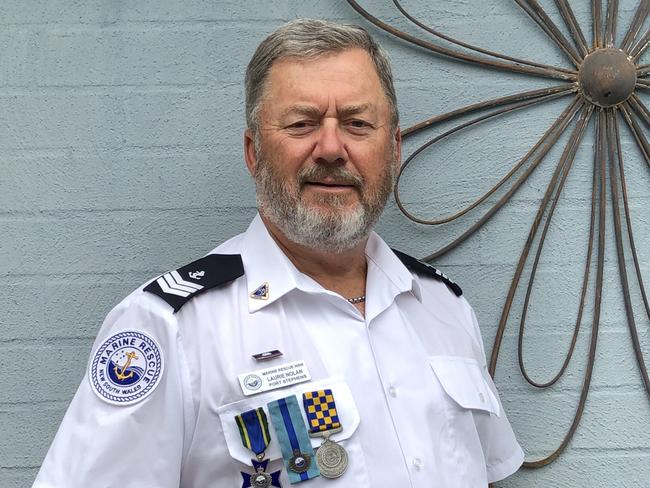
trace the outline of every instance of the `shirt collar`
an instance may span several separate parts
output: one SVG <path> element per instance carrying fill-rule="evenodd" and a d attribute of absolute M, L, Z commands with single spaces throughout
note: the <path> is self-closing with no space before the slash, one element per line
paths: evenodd
<path fill-rule="evenodd" d="M 246 278 L 250 313 L 255 312 L 272 303 L 290 291 L 298 287 L 297 270 L 270 235 L 258 213 L 245 233 L 242 249 L 242 261 L 244 266 Z"/>
<path fill-rule="evenodd" d="M 249 305 L 249 312 L 253 313 L 267 306 L 298 287 L 306 292 L 333 293 L 324 289 L 316 282 L 299 271 L 288 258 L 270 235 L 259 214 L 253 219 L 244 236 L 241 255 L 245 270 Z M 366 289 L 366 295 L 371 296 L 381 309 L 385 308 L 386 300 L 392 301 L 397 294 L 404 292 L 411 292 L 421 301 L 421 293 L 418 281 L 395 255 L 390 248 L 374 231 L 369 237 L 365 252 L 368 260 L 368 273 Z M 385 286 L 387 281 L 391 286 Z"/>
<path fill-rule="evenodd" d="M 366 287 L 366 295 L 373 298 L 367 302 L 366 314 L 367 320 L 371 319 L 390 305 L 396 296 L 401 293 L 410 292 L 421 302 L 421 289 L 417 277 L 409 271 L 388 245 L 373 231 L 369 237 L 366 247 L 366 253 L 368 264 L 368 273 Z"/>

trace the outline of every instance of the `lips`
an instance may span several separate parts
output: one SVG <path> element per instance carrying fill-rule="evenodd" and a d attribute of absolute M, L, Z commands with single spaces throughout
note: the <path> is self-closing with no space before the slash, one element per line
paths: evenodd
<path fill-rule="evenodd" d="M 316 165 L 303 168 L 297 175 L 298 184 L 302 187 L 309 186 L 326 190 L 329 189 L 334 190 L 339 189 L 354 188 L 360 191 L 363 187 L 363 181 L 360 177 L 341 167 L 332 167 Z"/>
<path fill-rule="evenodd" d="M 356 187 L 355 183 L 353 182 L 326 181 L 307 181 L 306 184 L 311 185 L 325 187 L 339 188 L 340 187 Z"/>

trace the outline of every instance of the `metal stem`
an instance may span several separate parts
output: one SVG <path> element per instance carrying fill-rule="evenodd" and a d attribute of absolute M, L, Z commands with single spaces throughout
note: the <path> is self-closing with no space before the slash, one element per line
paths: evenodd
<path fill-rule="evenodd" d="M 400 195 L 399 185 L 404 172 L 416 157 L 423 151 L 441 140 L 458 131 L 499 115 L 545 101 L 569 94 L 571 92 L 559 91 L 555 91 L 532 100 L 521 102 L 481 116 L 459 125 L 426 142 L 416 149 L 402 164 L 396 179 L 394 190 L 395 198 L 397 205 L 407 218 L 415 222 L 427 225 L 437 225 L 449 222 L 455 220 L 465 214 L 479 205 L 495 192 L 526 162 L 529 157 L 537 148 L 541 144 L 541 140 L 493 187 L 486 193 L 476 201 L 461 211 L 451 216 L 440 219 L 436 219 L 430 220 L 422 219 L 409 212 L 405 207 Z"/>
<path fill-rule="evenodd" d="M 627 189 L 620 139 L 620 134 L 618 121 L 614 118 L 614 124 L 617 141 L 617 150 L 619 165 L 621 184 L 621 188 L 623 199 L 629 243 L 633 258 L 636 274 L 642 297 L 648 318 L 650 321 L 650 304 L 645 289 L 640 266 L 636 249 L 633 233 L 631 215 L 629 207 Z"/>
<path fill-rule="evenodd" d="M 538 244 L 526 292 L 520 321 L 518 347 L 518 359 L 521 372 L 526 381 L 533 386 L 540 388 L 546 388 L 555 383 L 564 373 L 571 359 L 579 331 L 580 321 L 576 322 L 570 346 L 559 372 L 550 380 L 543 382 L 538 382 L 532 379 L 525 366 L 523 350 L 525 324 L 537 270 L 548 231 L 555 211 L 574 161 L 576 153 L 591 115 L 591 110 L 582 127 L 578 124 L 566 146 L 560 159 L 556 172 L 562 173 L 559 180 L 551 180 L 547 189 L 547 198 L 541 202 L 538 212 L 539 221 L 536 219 L 537 226 L 533 225 L 532 234 L 530 242 L 531 247 L 541 219 L 545 219 L 545 223 Z M 589 264 L 591 260 L 591 253 L 589 251 L 586 268 L 586 277 L 588 280 Z M 551 204 L 547 217 L 543 218 L 550 200 Z M 578 316 L 581 317 L 583 302 Z M 549 199 L 553 194 L 552 201 Z M 583 285 L 583 294 L 585 290 Z"/>
<path fill-rule="evenodd" d="M 647 140 L 637 122 L 631 117 L 631 106 L 626 102 L 625 104 L 621 105 L 620 110 L 634 137 L 648 166 L 650 167 L 650 144 Z"/>
<path fill-rule="evenodd" d="M 582 58 L 573 47 L 539 5 L 536 0 L 514 0 L 540 27 L 567 56 L 573 63 L 578 68 Z"/>
<path fill-rule="evenodd" d="M 646 125 L 650 130 L 650 110 L 644 105 L 636 94 L 632 94 L 632 96 L 628 100 L 629 105 L 632 110 Z"/>
<path fill-rule="evenodd" d="M 554 0 L 564 20 L 572 35 L 573 40 L 583 58 L 588 55 L 588 45 L 580 26 L 567 0 Z"/>
<path fill-rule="evenodd" d="M 430 261 L 444 254 L 454 248 L 465 240 L 486 223 L 509 199 L 520 187 L 538 166 L 557 141 L 568 125 L 583 104 L 577 96 L 573 101 L 565 110 L 552 125 L 550 130 L 541 137 L 540 141 L 545 141 L 542 147 L 541 142 L 535 147 L 541 147 L 539 152 L 531 164 L 525 171 L 513 184 L 508 190 L 483 216 L 461 235 L 448 244 L 428 256 L 421 258 L 425 261 Z M 533 155 L 531 151 L 525 157 L 527 158 Z"/>
<path fill-rule="evenodd" d="M 615 38 L 616 30 L 616 21 L 618 13 L 618 0 L 609 0 L 606 19 L 605 42 L 605 47 L 613 47 Z"/>
<path fill-rule="evenodd" d="M 647 48 L 650 43 L 650 29 L 648 29 L 642 38 L 638 42 L 636 45 L 629 50 L 629 53 L 635 63 L 637 62 L 639 58 Z"/>
<path fill-rule="evenodd" d="M 533 461 L 525 461 L 524 466 L 528 468 L 539 468 L 547 465 L 554 461 L 566 448 L 573 437 L 580 423 L 584 410 L 590 387 L 596 356 L 604 273 L 605 237 L 606 198 L 606 175 L 604 154 L 605 150 L 604 124 L 605 124 L 603 111 L 599 109 L 598 118 L 598 125 L 596 133 L 597 138 L 594 156 L 594 165 L 598 168 L 599 208 L 598 258 L 597 263 L 594 312 L 586 367 L 578 404 L 570 427 L 560 444 L 555 450 L 546 457 Z"/>
<path fill-rule="evenodd" d="M 593 37 L 592 41 L 594 50 L 603 47 L 602 36 L 602 9 L 601 0 L 592 0 L 592 31 Z"/>
<path fill-rule="evenodd" d="M 548 78 L 553 78 L 574 81 L 577 77 L 577 72 L 573 74 L 531 66 L 522 65 L 517 63 L 497 61 L 465 53 L 434 44 L 423 40 L 399 30 L 380 20 L 372 15 L 360 6 L 356 0 L 346 0 L 350 5 L 354 9 L 367 20 L 383 30 L 395 36 L 413 44 L 438 54 L 474 64 L 491 68 L 513 72 L 526 74 Z"/>
<path fill-rule="evenodd" d="M 620 46 L 623 51 L 629 52 L 629 50 L 650 11 L 650 0 L 640 0 L 634 15 L 632 21 Z"/>
<path fill-rule="evenodd" d="M 549 94 L 553 93 L 576 92 L 578 89 L 576 84 L 566 84 L 557 86 L 529 91 L 485 101 L 470 105 L 441 115 L 435 116 L 422 122 L 417 123 L 401 131 L 402 138 L 406 138 L 416 133 L 445 121 L 449 120 L 481 110 L 524 100 L 532 99 Z"/>
<path fill-rule="evenodd" d="M 650 378 L 648 374 L 640 344 L 631 301 L 630 292 L 625 261 L 625 255 L 623 245 L 618 193 L 617 172 L 618 162 L 622 160 L 622 152 L 620 146 L 620 142 L 615 131 L 614 124 L 613 115 L 609 112 L 608 119 L 609 156 L 610 182 L 612 194 L 611 198 L 619 268 L 619 274 L 623 290 L 623 296 L 628 325 L 633 346 L 638 366 L 648 395 L 650 396 Z"/>
<path fill-rule="evenodd" d="M 566 73 L 570 75 L 574 75 L 575 71 L 559 67 L 555 67 L 543 64 L 520 59 L 485 49 L 453 38 L 434 29 L 420 21 L 410 14 L 401 4 L 398 0 L 392 0 L 397 9 L 410 21 L 427 32 L 449 42 L 470 50 L 493 57 L 510 61 L 525 65 L 533 66 L 545 69 Z"/>

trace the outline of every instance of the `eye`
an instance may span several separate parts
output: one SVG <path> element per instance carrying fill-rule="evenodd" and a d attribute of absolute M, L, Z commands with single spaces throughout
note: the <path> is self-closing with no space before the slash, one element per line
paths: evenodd
<path fill-rule="evenodd" d="M 368 126 L 367 122 L 366 122 L 362 120 L 352 120 L 351 122 L 350 120 L 350 125 L 356 128 L 361 128 L 366 127 Z"/>
<path fill-rule="evenodd" d="M 362 135 L 366 134 L 371 131 L 375 127 L 371 123 L 365 120 L 361 119 L 352 119 L 346 122 L 347 129 L 354 134 Z"/>
<path fill-rule="evenodd" d="M 286 126 L 285 130 L 292 134 L 299 135 L 308 133 L 316 127 L 317 123 L 313 121 L 309 120 L 301 120 L 290 123 Z"/>

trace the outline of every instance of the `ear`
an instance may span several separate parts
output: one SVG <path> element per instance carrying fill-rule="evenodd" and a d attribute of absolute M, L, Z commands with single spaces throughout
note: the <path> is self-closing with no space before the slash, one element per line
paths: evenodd
<path fill-rule="evenodd" d="M 257 162 L 257 157 L 254 139 L 254 135 L 251 129 L 247 128 L 244 133 L 244 153 L 246 164 L 250 174 L 254 176 L 256 172 Z"/>
<path fill-rule="evenodd" d="M 402 140 L 401 129 L 398 127 L 395 133 L 395 152 L 396 170 L 398 171 L 401 165 L 401 156 Z"/>

